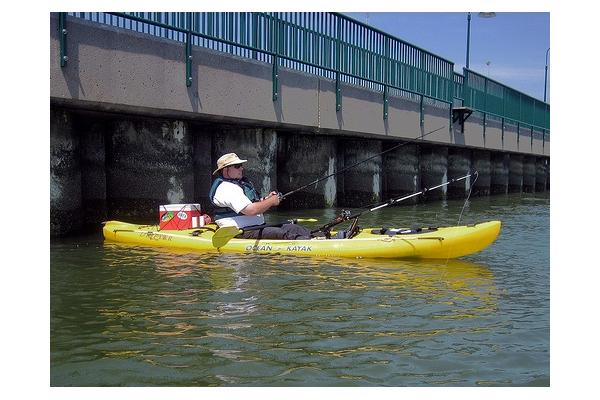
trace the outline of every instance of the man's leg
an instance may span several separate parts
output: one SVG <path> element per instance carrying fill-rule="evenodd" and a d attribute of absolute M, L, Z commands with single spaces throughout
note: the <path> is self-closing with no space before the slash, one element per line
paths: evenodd
<path fill-rule="evenodd" d="M 260 229 L 247 231 L 242 234 L 237 236 L 238 238 L 253 239 L 265 239 L 288 240 L 306 240 L 310 239 L 310 230 L 300 225 L 294 224 L 285 224 L 281 227 L 267 227 Z"/>

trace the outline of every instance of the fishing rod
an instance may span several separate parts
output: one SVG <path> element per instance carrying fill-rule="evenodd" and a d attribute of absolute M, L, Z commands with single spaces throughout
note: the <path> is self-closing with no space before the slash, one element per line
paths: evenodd
<path fill-rule="evenodd" d="M 444 128 L 446 126 L 443 126 L 428 132 L 416 138 L 404 142 L 384 151 L 374 155 L 364 160 L 358 162 L 326 176 L 318 179 L 291 191 L 280 196 L 281 200 L 288 196 L 304 189 L 321 181 L 338 174 L 343 172 L 358 165 L 389 152 L 394 150 L 407 144 L 412 143 Z"/>
<path fill-rule="evenodd" d="M 399 198 L 391 199 L 375 207 L 359 212 L 355 214 L 351 214 L 350 211 L 345 210 L 333 221 L 315 230 L 311 231 L 311 235 L 318 232 L 323 232 L 327 235 L 331 228 L 343 222 L 354 219 L 355 220 L 365 213 L 375 211 L 380 209 L 403 201 L 426 193 L 426 192 L 440 188 L 448 185 L 468 178 L 472 176 L 478 177 L 478 172 L 475 171 L 459 178 L 454 178 L 444 183 L 428 188 L 424 188 L 421 190 L 412 194 L 404 196 Z"/>
<path fill-rule="evenodd" d="M 466 175 L 458 178 L 454 178 L 447 182 L 428 188 L 424 188 L 420 191 L 400 198 L 391 199 L 384 203 L 369 209 L 352 215 L 349 211 L 345 210 L 333 221 L 317 229 L 311 231 L 311 234 L 322 232 L 329 238 L 331 228 L 343 222 L 354 219 L 350 232 L 355 229 L 358 218 L 364 213 L 371 212 L 425 193 L 432 190 L 466 179 L 473 175 L 477 178 L 478 172 L 476 171 L 471 174 Z M 237 235 L 246 231 L 262 229 L 268 227 L 280 227 L 283 223 L 276 223 L 274 224 L 268 224 L 258 225 L 241 228 L 234 226 L 222 227 L 218 229 L 212 237 L 212 245 L 216 248 L 220 248 L 224 246 Z M 296 223 L 302 221 L 309 221 L 314 222 L 314 219 L 296 219 L 286 221 L 285 223 Z"/>

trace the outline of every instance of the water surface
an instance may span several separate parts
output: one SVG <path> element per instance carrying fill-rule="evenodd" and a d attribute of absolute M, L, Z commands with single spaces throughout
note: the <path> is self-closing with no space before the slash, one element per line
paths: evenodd
<path fill-rule="evenodd" d="M 472 386 L 549 385 L 549 194 L 521 194 L 471 199 L 461 216 L 461 224 L 500 218 L 503 223 L 501 235 L 493 245 L 481 253 L 457 260 L 425 261 L 358 259 L 324 259 L 264 255 L 208 254 L 106 243 L 98 234 L 51 241 L 51 386 Z M 450 201 L 388 208 L 363 216 L 360 226 L 456 225 L 464 202 Z M 340 210 L 304 210 L 290 214 L 269 214 L 270 222 L 290 217 L 314 217 L 325 224 Z"/>

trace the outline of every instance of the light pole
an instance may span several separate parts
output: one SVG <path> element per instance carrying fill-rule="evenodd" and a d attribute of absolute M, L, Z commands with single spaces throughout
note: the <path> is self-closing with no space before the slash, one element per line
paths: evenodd
<path fill-rule="evenodd" d="M 466 56 L 466 68 L 469 69 L 469 64 L 470 44 L 470 30 L 471 14 L 472 13 L 468 12 L 467 17 L 467 37 Z"/>
<path fill-rule="evenodd" d="M 469 11 L 467 14 L 467 41 L 466 62 L 466 68 L 469 69 L 470 44 L 470 32 L 471 18 L 471 14 Z M 496 12 L 480 12 L 479 11 L 478 16 L 482 18 L 492 18 L 496 16 Z"/>
<path fill-rule="evenodd" d="M 546 57 L 545 72 L 544 91 L 544 102 L 546 102 L 547 84 L 548 63 L 548 56 L 550 48 L 548 48 L 546 52 Z"/>

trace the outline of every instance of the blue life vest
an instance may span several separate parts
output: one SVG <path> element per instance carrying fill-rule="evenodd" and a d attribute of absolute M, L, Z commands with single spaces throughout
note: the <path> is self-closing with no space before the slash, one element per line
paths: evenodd
<path fill-rule="evenodd" d="M 260 201 L 260 197 L 258 193 L 251 182 L 245 177 L 239 180 L 231 179 L 227 179 L 222 177 L 218 177 L 214 180 L 209 193 L 209 198 L 211 202 L 215 207 L 214 211 L 215 215 L 215 220 L 234 217 L 244 215 L 239 213 L 238 213 L 227 207 L 219 207 L 214 202 L 214 196 L 219 185 L 224 182 L 230 182 L 242 188 L 245 196 L 253 202 L 257 202 Z"/>

